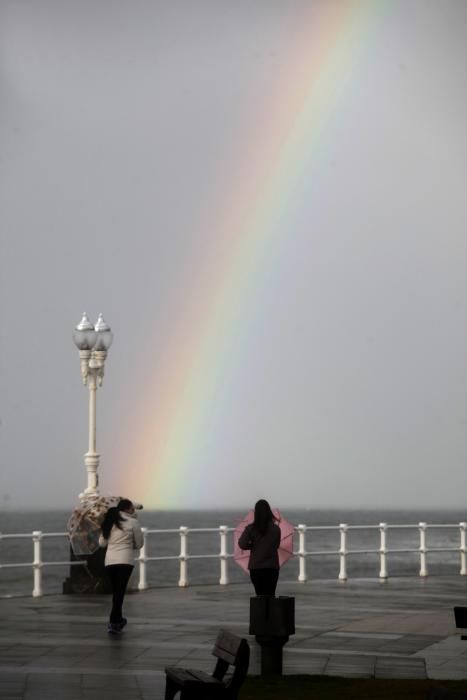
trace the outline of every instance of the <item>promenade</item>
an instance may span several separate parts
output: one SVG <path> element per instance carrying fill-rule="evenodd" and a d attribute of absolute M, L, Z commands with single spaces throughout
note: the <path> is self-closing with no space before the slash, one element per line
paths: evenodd
<path fill-rule="evenodd" d="M 157 700 L 163 698 L 165 665 L 180 664 L 212 670 L 213 662 L 210 651 L 219 628 L 226 628 L 249 639 L 252 649 L 251 674 L 259 674 L 259 655 L 254 639 L 248 636 L 249 598 L 253 590 L 248 583 L 226 586 L 210 585 L 181 588 L 161 588 L 128 595 L 124 611 L 130 623 L 119 637 L 109 636 L 106 631 L 109 596 L 53 596 L 0 599 L 0 699 L 5 700 L 105 700 L 119 696 L 129 700 Z M 452 606 L 467 604 L 467 579 L 459 577 L 393 578 L 383 584 L 377 580 L 310 581 L 305 584 L 279 582 L 278 594 L 296 596 L 296 635 L 291 638 L 284 651 L 284 674 L 324 674 L 352 677 L 467 679 L 467 641 L 461 641 L 453 620 Z"/>

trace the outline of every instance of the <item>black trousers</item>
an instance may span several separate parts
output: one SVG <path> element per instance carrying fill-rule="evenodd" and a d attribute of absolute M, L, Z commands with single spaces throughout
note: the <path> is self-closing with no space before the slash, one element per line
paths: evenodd
<path fill-rule="evenodd" d="M 275 592 L 278 580 L 279 570 L 272 568 L 266 568 L 262 569 L 250 569 L 250 577 L 255 589 L 256 595 L 275 595 Z"/>
<path fill-rule="evenodd" d="M 134 567 L 132 565 L 124 564 L 116 564 L 104 567 L 110 579 L 112 590 L 112 607 L 109 620 L 111 624 L 117 624 L 121 622 L 123 618 L 122 611 L 123 602 L 128 582 Z"/>

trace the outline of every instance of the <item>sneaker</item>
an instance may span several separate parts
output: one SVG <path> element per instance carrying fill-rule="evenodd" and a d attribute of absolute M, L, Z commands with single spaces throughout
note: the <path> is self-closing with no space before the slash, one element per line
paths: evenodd
<path fill-rule="evenodd" d="M 107 630 L 109 634 L 118 634 L 121 632 L 121 628 L 120 625 L 111 623 L 109 623 L 107 627 Z"/>
<path fill-rule="evenodd" d="M 125 627 L 127 623 L 127 619 L 126 618 L 122 618 L 121 622 L 119 623 L 120 631 Z"/>

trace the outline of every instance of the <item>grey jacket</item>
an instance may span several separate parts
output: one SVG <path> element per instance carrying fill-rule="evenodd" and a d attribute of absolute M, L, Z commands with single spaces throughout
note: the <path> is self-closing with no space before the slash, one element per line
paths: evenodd
<path fill-rule="evenodd" d="M 275 523 L 271 523 L 264 535 L 254 530 L 253 524 L 248 525 L 240 537 L 238 543 L 239 547 L 244 550 L 251 550 L 248 566 L 249 569 L 261 569 L 268 568 L 279 569 L 278 553 L 281 537 L 281 532 L 279 526 Z"/>

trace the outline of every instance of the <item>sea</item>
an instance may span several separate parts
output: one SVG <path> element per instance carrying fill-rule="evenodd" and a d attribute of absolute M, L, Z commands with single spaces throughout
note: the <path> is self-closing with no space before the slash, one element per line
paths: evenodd
<path fill-rule="evenodd" d="M 282 515 L 295 525 L 302 523 L 311 526 L 334 526 L 344 523 L 351 525 L 377 525 L 383 521 L 390 525 L 403 524 L 416 525 L 421 521 L 431 525 L 456 524 L 467 520 L 467 510 L 336 510 L 290 509 L 282 510 Z M 0 597 L 31 595 L 33 584 L 33 545 L 31 536 L 19 539 L 0 539 Z M 137 514 L 141 525 L 151 529 L 177 529 L 181 526 L 192 528 L 217 528 L 221 525 L 236 527 L 245 515 L 245 510 L 167 511 L 143 511 Z M 340 536 L 338 530 L 307 531 L 306 550 L 324 552 L 307 558 L 307 575 L 309 579 L 334 579 L 338 578 Z M 66 532 L 70 512 L 54 510 L 42 512 L 15 512 L 11 510 L 0 513 L 0 534 L 30 534 L 35 530 L 52 533 Z M 47 562 L 64 562 L 60 565 L 42 567 L 44 595 L 61 593 L 63 581 L 69 574 L 70 546 L 66 536 L 43 539 L 42 561 Z M 148 561 L 147 575 L 149 587 L 164 587 L 179 585 L 179 561 Z M 218 558 L 206 559 L 188 559 L 188 582 L 197 585 L 218 583 L 220 564 Z M 347 556 L 347 578 L 379 578 L 379 554 L 360 553 Z M 429 575 L 450 576 L 460 574 L 460 552 L 429 552 L 427 558 Z M 387 560 L 388 576 L 417 576 L 420 568 L 419 553 L 388 552 Z M 161 533 L 148 536 L 148 556 L 178 556 L 180 549 L 179 533 Z M 188 555 L 218 554 L 220 550 L 219 532 L 207 533 L 190 532 L 188 536 Z M 416 549 L 420 546 L 418 529 L 388 530 L 387 549 Z M 439 548 L 460 547 L 459 529 L 434 529 L 427 531 L 427 548 Z M 347 549 L 379 549 L 379 530 L 351 530 L 348 534 Z M 291 581 L 298 579 L 298 557 L 293 557 L 281 570 L 280 580 Z M 234 584 L 248 580 L 246 573 L 230 558 L 228 564 L 229 582 Z M 3 568 L 2 564 L 28 563 L 27 567 Z M 233 533 L 229 533 L 228 551 L 233 553 Z M 132 578 L 133 587 L 137 586 L 138 576 L 136 571 Z M 293 548 L 298 550 L 298 535 Z"/>

